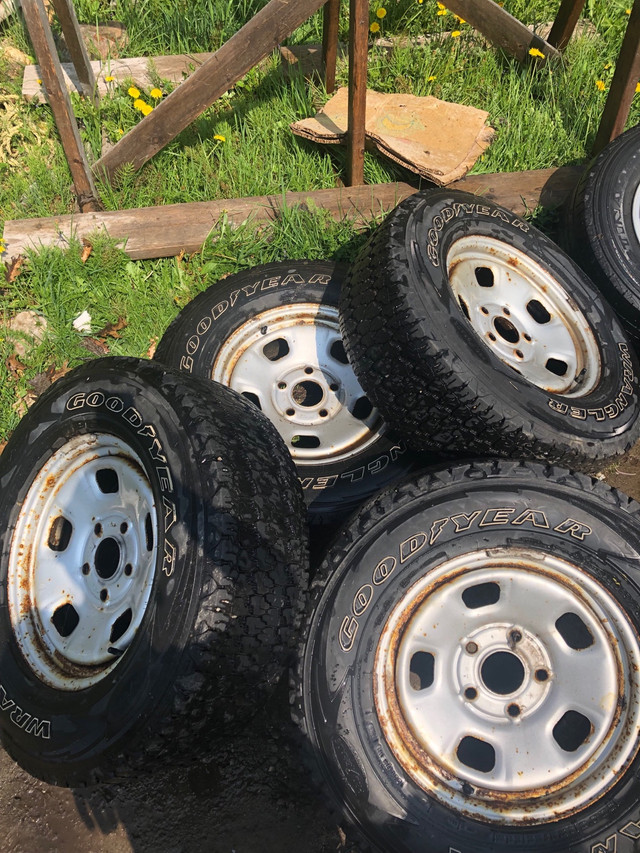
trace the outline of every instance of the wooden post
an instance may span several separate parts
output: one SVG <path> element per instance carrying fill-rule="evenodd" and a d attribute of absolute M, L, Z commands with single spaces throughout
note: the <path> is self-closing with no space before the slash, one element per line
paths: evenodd
<path fill-rule="evenodd" d="M 529 61 L 529 48 L 536 48 L 549 58 L 560 58 L 560 53 L 546 41 L 533 33 L 522 23 L 503 9 L 493 0 L 447 0 L 446 5 L 448 9 L 461 17 L 481 33 L 496 46 L 504 50 L 523 63 Z"/>
<path fill-rule="evenodd" d="M 347 186 L 354 186 L 364 183 L 364 164 L 367 74 L 368 18 L 369 7 L 368 0 L 350 0 L 349 41 L 349 91 L 348 98 L 347 161 Z"/>
<path fill-rule="evenodd" d="M 84 96 L 91 99 L 95 106 L 99 100 L 95 78 L 86 47 L 80 33 L 78 21 L 71 0 L 52 0 L 53 7 L 62 29 L 66 44 L 81 85 Z"/>
<path fill-rule="evenodd" d="M 94 164 L 94 173 L 111 180 L 119 168 L 131 162 L 135 168 L 139 168 L 176 136 L 255 65 L 277 47 L 279 43 L 323 6 L 324 0 L 271 0 L 258 13 L 196 70 L 150 113 Z"/>
<path fill-rule="evenodd" d="M 592 153 L 597 154 L 611 141 L 623 132 L 637 83 L 640 78 L 640 0 L 635 0 L 631 12 L 603 113 L 597 134 Z"/>
<path fill-rule="evenodd" d="M 549 44 L 561 51 L 565 49 L 575 29 L 578 20 L 584 6 L 585 0 L 562 0 L 559 10 L 547 39 Z"/>
<path fill-rule="evenodd" d="M 42 0 L 22 0 L 22 7 L 29 34 L 40 69 L 41 75 L 69 166 L 79 207 L 82 212 L 98 211 L 102 209 L 95 187 L 67 90 L 48 19 Z"/>
<path fill-rule="evenodd" d="M 332 94 L 335 89 L 335 79 L 337 56 L 339 22 L 340 0 L 326 0 L 323 11 L 323 32 L 322 53 L 325 76 L 325 89 L 328 94 Z"/>

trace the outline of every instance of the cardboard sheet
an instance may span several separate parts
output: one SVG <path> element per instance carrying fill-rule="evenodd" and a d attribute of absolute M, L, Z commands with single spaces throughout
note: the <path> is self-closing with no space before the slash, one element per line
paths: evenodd
<path fill-rule="evenodd" d="M 495 131 L 485 123 L 489 113 L 475 108 L 443 101 L 430 96 L 422 97 L 410 95 L 388 94 L 367 90 L 365 133 L 367 142 L 389 158 L 439 185 L 445 185 L 464 176 L 490 143 Z M 294 133 L 313 141 L 331 144 L 344 142 L 347 129 L 348 89 L 343 87 L 330 99 L 315 117 L 292 123 L 291 128 Z"/>

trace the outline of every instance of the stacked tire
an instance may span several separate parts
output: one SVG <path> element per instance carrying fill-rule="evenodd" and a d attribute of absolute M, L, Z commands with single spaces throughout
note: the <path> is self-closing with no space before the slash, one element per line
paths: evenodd
<path fill-rule="evenodd" d="M 637 504 L 592 477 L 632 448 L 640 436 L 638 364 L 629 332 L 578 264 L 530 224 L 498 205 L 464 193 L 439 188 L 407 198 L 375 230 L 350 267 L 307 260 L 270 264 L 223 279 L 194 299 L 166 331 L 153 362 L 107 358 L 79 368 L 57 383 L 27 414 L 0 459 L 2 697 L 0 724 L 4 746 L 31 773 L 63 785 L 111 777 L 194 748 L 193 733 L 244 721 L 292 661 L 292 711 L 317 780 L 368 845 L 396 853 L 632 851 L 640 832 L 637 786 L 640 773 L 640 517 Z M 311 529 L 313 577 L 308 586 L 307 524 Z"/>

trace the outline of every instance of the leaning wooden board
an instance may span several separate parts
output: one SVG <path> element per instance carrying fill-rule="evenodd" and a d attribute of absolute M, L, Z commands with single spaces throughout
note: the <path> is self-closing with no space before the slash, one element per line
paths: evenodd
<path fill-rule="evenodd" d="M 336 219 L 347 218 L 364 225 L 391 209 L 402 200 L 417 190 L 407 183 L 389 183 L 304 192 L 290 192 L 280 195 L 199 202 L 126 210 L 6 221 L 3 238 L 7 249 L 2 259 L 7 263 L 40 245 L 67 248 L 72 240 L 90 240 L 95 233 L 107 234 L 117 241 L 132 259 L 164 257 L 198 251 L 223 215 L 232 224 L 273 220 L 285 206 L 304 205 L 326 209 Z M 540 204 L 549 208 L 561 204 L 575 185 L 581 170 L 576 167 L 467 176 L 450 187 L 472 192 L 503 205 L 518 214 L 533 210 Z"/>

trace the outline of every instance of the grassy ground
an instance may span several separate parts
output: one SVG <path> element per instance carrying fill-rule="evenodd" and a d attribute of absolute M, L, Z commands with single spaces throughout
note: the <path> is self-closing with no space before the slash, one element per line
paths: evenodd
<path fill-rule="evenodd" d="M 27 309 L 45 317 L 48 326 L 41 343 L 24 337 L 24 353 L 15 355 L 15 337 L 0 326 L 0 443 L 6 438 L 31 400 L 60 371 L 101 353 L 146 356 L 171 319 L 192 297 L 222 275 L 278 258 L 349 258 L 364 238 L 346 225 L 332 222 L 321 212 L 290 210 L 275 225 L 257 231 L 227 228 L 223 222 L 199 254 L 181 258 L 133 262 L 106 242 L 94 242 L 90 256 L 47 250 L 29 256 L 19 275 L 0 289 L 0 323 Z M 371 0 L 370 11 L 372 27 L 368 85 L 373 89 L 435 96 L 488 110 L 497 137 L 473 171 L 511 171 L 585 162 L 597 128 L 628 17 L 630 0 L 586 0 L 585 34 L 571 41 L 564 65 L 523 67 L 488 45 L 470 28 L 433 0 Z M 124 168 L 114 186 L 98 186 L 106 208 L 112 209 L 333 187 L 344 169 L 344 153 L 337 147 L 322 148 L 292 136 L 289 122 L 312 115 L 327 97 L 322 88 L 296 76 L 285 78 L 276 55 L 247 76 L 137 173 Z M 74 210 L 70 177 L 48 106 L 28 104 L 19 98 L 23 69 L 13 51 L 33 52 L 18 16 L 0 24 L 0 229 L 8 219 L 64 214 Z M 125 25 L 130 40 L 124 55 L 135 56 L 214 50 L 265 4 L 263 0 L 75 0 L 79 21 L 94 24 L 116 19 Z M 90 157 L 99 157 L 104 135 L 114 143 L 142 117 L 124 83 L 95 109 L 74 96 L 74 107 Z M 542 25 L 557 13 L 558 0 L 505 0 L 504 7 L 527 24 Z M 407 173 L 368 153 L 364 176 L 369 183 L 407 178 Z M 377 36 L 424 35 L 439 35 L 424 45 L 387 50 L 375 45 Z M 288 43 L 319 42 L 322 31 L 319 14 L 293 34 Z M 89 332 L 76 332 L 72 321 L 84 310 L 91 315 Z M 629 125 L 640 121 L 640 96 L 632 106 Z M 338 66 L 338 82 L 345 85 L 348 71 L 344 62 Z M 162 97 L 172 89 L 165 81 L 155 81 Z M 159 99 L 144 91 L 141 99 L 151 105 Z M 341 37 L 346 37 L 347 15 L 343 8 Z"/>

